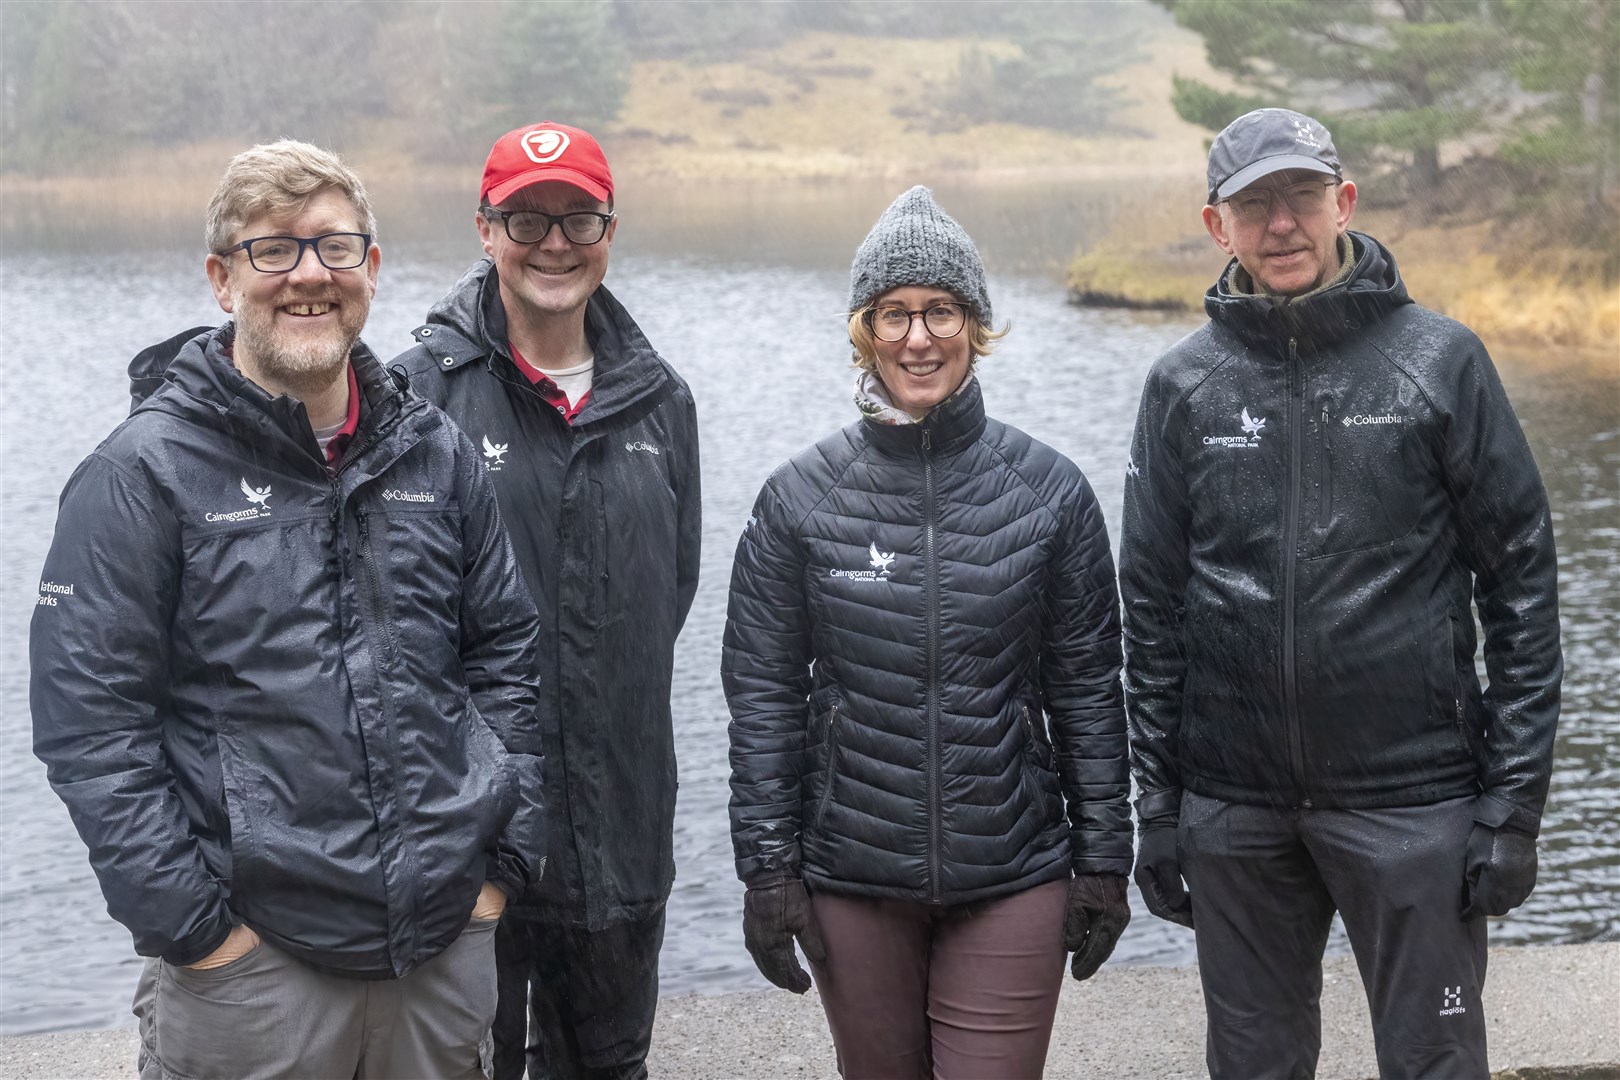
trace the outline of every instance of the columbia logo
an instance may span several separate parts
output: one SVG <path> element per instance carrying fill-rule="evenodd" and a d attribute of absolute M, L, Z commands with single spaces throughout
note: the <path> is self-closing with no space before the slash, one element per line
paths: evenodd
<path fill-rule="evenodd" d="M 625 450 L 629 452 L 643 451 L 656 456 L 661 453 L 661 449 L 656 445 L 643 441 L 639 441 L 631 442 L 627 441 L 624 445 Z"/>
<path fill-rule="evenodd" d="M 1363 414 L 1345 415 L 1341 420 L 1341 424 L 1347 428 L 1358 426 L 1398 424 L 1404 419 L 1398 414 L 1371 415 Z"/>

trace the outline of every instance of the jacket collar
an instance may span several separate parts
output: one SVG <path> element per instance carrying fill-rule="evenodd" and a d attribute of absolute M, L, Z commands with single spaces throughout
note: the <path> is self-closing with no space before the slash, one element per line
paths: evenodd
<path fill-rule="evenodd" d="M 669 378 L 669 370 L 628 312 L 604 285 L 589 297 L 585 313 L 586 331 L 595 359 L 591 395 L 574 426 L 621 411 L 662 388 Z M 499 277 L 491 259 L 485 258 L 471 266 L 452 289 L 430 311 L 426 322 L 412 332 L 448 374 L 481 359 L 492 373 L 511 365 L 506 318 L 499 292 Z"/>
<path fill-rule="evenodd" d="M 922 450 L 926 441 L 928 452 L 935 457 L 957 454 L 980 437 L 986 425 L 981 389 L 976 374 L 970 374 L 966 384 L 934 409 L 918 423 L 898 425 L 884 423 L 870 417 L 862 417 L 861 427 L 870 443 L 886 453 L 898 456 L 914 456 Z"/>
<path fill-rule="evenodd" d="M 1333 344 L 1410 301 L 1392 253 L 1375 239 L 1363 233 L 1349 232 L 1354 264 L 1347 275 L 1320 290 L 1295 299 L 1269 297 L 1238 292 L 1232 286 L 1235 258 L 1205 294 L 1205 310 L 1212 320 L 1228 328 L 1248 346 L 1276 355 L 1285 355 L 1290 338 L 1317 349 Z"/>

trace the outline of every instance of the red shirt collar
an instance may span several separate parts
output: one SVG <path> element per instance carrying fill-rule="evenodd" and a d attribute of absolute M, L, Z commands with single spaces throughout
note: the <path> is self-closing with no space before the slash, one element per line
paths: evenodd
<path fill-rule="evenodd" d="M 360 418 L 360 394 L 352 362 L 347 369 L 347 380 L 349 393 L 347 414 L 344 424 L 327 444 L 326 453 L 328 464 L 334 466 L 356 434 Z"/>
<path fill-rule="evenodd" d="M 554 406 L 565 421 L 571 424 L 573 420 L 584 407 L 590 396 L 589 390 L 570 405 L 566 394 L 541 370 L 535 367 L 525 359 L 515 345 L 509 341 L 509 350 L 517 368 L 547 402 Z"/>

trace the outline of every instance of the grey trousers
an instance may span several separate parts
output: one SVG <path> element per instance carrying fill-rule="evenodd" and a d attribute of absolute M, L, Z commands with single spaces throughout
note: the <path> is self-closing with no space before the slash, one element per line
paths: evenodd
<path fill-rule="evenodd" d="M 1486 1028 L 1481 999 L 1486 969 L 1486 919 L 1461 919 L 1465 847 L 1473 824 L 1472 797 L 1415 807 L 1287 810 L 1228 803 L 1187 792 L 1183 797 L 1177 838 L 1182 871 L 1192 895 L 1197 950 L 1208 1015 L 1207 1064 L 1214 1080 L 1302 1080 L 1314 1076 L 1320 1044 L 1321 961 L 1335 909 L 1340 912 L 1368 995 L 1380 1076 L 1386 1080 L 1487 1080 Z"/>
<path fill-rule="evenodd" d="M 215 1077 L 369 1080 L 385 1078 L 483 1078 L 489 1062 L 488 1033 L 496 1008 L 495 920 L 473 920 L 456 941 L 425 965 L 399 980 L 366 981 L 325 974 L 264 942 L 244 956 L 219 968 L 199 971 L 148 959 L 133 1001 L 142 1043 L 138 1066 L 142 1080 L 202 1080 Z"/>

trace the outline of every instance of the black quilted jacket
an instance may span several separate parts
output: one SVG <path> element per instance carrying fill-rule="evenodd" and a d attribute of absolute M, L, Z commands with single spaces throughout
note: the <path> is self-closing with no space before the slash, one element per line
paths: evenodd
<path fill-rule="evenodd" d="M 986 417 L 976 380 L 915 426 L 886 426 L 863 418 L 796 456 L 768 479 L 737 548 L 723 655 L 723 679 L 731 713 L 732 829 L 739 876 L 750 884 L 798 875 L 819 890 L 952 904 L 1000 896 L 1079 873 L 1127 873 L 1131 855 L 1117 591 L 1104 520 L 1088 482 L 1072 462 L 1015 429 Z"/>
<path fill-rule="evenodd" d="M 1465 327 L 1410 302 L 1390 253 L 1369 236 L 1351 234 L 1358 262 L 1347 280 L 1301 302 L 1283 305 L 1231 292 L 1225 275 L 1205 298 L 1211 321 L 1161 357 L 1148 376 L 1133 445 L 1121 556 L 1133 754 L 1144 817 L 1174 811 L 1182 789 L 1239 803 L 1352 808 L 1426 804 L 1476 794 L 1487 796 L 1481 819 L 1535 833 L 1548 786 L 1561 674 L 1554 543 L 1547 498 L 1526 441 L 1485 348 Z M 1488 689 L 1475 676 L 1475 606 L 1484 630 Z"/>

